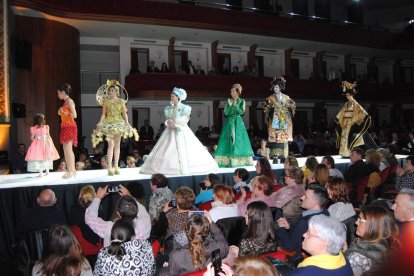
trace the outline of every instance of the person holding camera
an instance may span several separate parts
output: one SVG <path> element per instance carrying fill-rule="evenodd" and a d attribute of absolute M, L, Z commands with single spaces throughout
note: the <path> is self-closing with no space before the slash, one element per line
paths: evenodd
<path fill-rule="evenodd" d="M 124 186 L 119 185 L 118 189 L 108 189 L 108 184 L 107 186 L 98 188 L 96 195 L 92 202 L 86 210 L 85 215 L 85 222 L 97 235 L 104 239 L 104 245 L 105 247 L 109 246 L 112 226 L 114 225 L 114 221 L 106 221 L 99 217 L 98 216 L 98 211 L 101 200 L 111 192 L 118 192 L 121 196 L 117 203 L 116 218 L 115 220 L 122 218 L 130 219 L 134 223 L 135 234 L 134 239 L 144 240 L 149 238 L 151 230 L 151 222 L 150 217 L 144 206 L 138 202 L 136 200 Z"/>
<path fill-rule="evenodd" d="M 227 99 L 224 114 L 226 118 L 220 137 L 215 155 L 215 159 L 220 167 L 228 167 L 253 166 L 253 160 L 252 156 L 254 155 L 244 123 L 241 117 L 245 112 L 245 100 L 240 97 L 242 90 L 242 86 L 239 84 L 234 84 L 231 89 L 231 98 Z"/>

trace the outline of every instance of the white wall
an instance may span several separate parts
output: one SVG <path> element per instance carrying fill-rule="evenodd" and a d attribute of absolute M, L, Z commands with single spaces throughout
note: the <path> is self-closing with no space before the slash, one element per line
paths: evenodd
<path fill-rule="evenodd" d="M 357 59 L 351 58 L 351 59 L 350 63 L 355 64 L 356 72 L 356 77 L 361 76 L 365 74 L 367 74 L 367 69 L 368 59 L 364 58 L 365 59 Z"/>
<path fill-rule="evenodd" d="M 285 73 L 285 67 L 284 50 L 279 50 L 261 48 L 257 48 L 256 51 L 256 56 L 262 56 L 263 58 L 264 76 L 271 77 L 284 75 Z M 274 51 L 274 53 L 270 53 L 265 51 Z"/>
<path fill-rule="evenodd" d="M 392 84 L 393 82 L 393 66 L 391 61 L 389 62 L 377 62 L 376 64 L 378 67 L 378 77 L 379 83 L 382 83 L 387 77 Z"/>
<path fill-rule="evenodd" d="M 234 66 L 238 66 L 240 73 L 243 69 L 243 66 L 248 65 L 247 56 L 247 52 L 249 51 L 249 47 L 245 46 L 225 45 L 221 45 L 219 44 L 217 48 L 217 53 L 230 54 L 231 56 L 231 65 L 230 72 Z M 222 47 L 224 46 L 236 47 L 240 47 L 240 49 L 226 49 Z"/>
<path fill-rule="evenodd" d="M 211 66 L 211 45 L 208 43 L 198 43 L 192 42 L 176 41 L 175 46 L 175 50 L 180 51 L 187 51 L 188 53 L 188 60 L 192 62 L 193 66 L 197 67 L 197 65 L 200 65 L 202 70 L 204 70 L 206 74 L 209 70 Z M 200 44 L 200 46 L 192 46 L 184 45 L 187 43 L 196 44 Z M 176 69 L 178 69 L 178 67 L 176 64 Z"/>

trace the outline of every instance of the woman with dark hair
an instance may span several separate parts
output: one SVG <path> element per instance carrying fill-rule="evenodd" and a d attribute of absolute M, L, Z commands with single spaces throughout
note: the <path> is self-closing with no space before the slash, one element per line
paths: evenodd
<path fill-rule="evenodd" d="M 133 221 L 126 219 L 119 219 L 113 226 L 111 232 L 111 242 L 109 246 L 104 248 L 99 252 L 93 275 L 155 275 L 155 260 L 150 243 L 146 240 L 137 240 L 132 238 L 135 234 L 134 230 Z"/>
<path fill-rule="evenodd" d="M 268 205 L 261 201 L 257 201 L 249 204 L 247 208 L 247 212 L 245 217 L 247 228 L 243 234 L 240 244 L 239 252 L 238 256 L 243 256 L 252 254 L 256 255 L 260 255 L 271 252 L 277 250 L 277 240 L 273 225 L 273 219 L 271 211 Z"/>
<path fill-rule="evenodd" d="M 226 105 L 224 110 L 224 114 L 226 117 L 215 154 L 215 159 L 220 167 L 232 167 L 249 166 L 253 165 L 253 152 L 247 132 L 243 121 L 241 117 L 245 112 L 245 100 L 240 97 L 242 90 L 242 86 L 239 84 L 234 84 L 231 89 L 231 98 L 226 100 Z"/>
<path fill-rule="evenodd" d="M 61 122 L 60 141 L 63 146 L 64 154 L 67 167 L 67 171 L 62 178 L 68 179 L 76 176 L 75 162 L 75 158 L 72 147 L 73 146 L 77 147 L 78 141 L 78 133 L 77 126 L 75 120 L 77 117 L 74 101 L 70 97 L 72 90 L 71 86 L 67 83 L 60 85 L 57 89 L 57 95 L 59 99 L 64 101 L 63 105 L 58 109 L 58 115 L 61 116 Z"/>
<path fill-rule="evenodd" d="M 213 189 L 215 185 L 219 184 L 219 176 L 216 174 L 211 173 L 206 176 L 206 177 L 203 183 L 200 183 L 200 188 L 201 188 L 200 192 L 195 199 L 195 200 L 194 204 L 197 205 L 201 203 L 213 200 Z"/>
<path fill-rule="evenodd" d="M 182 246 L 175 245 L 174 250 L 170 252 L 168 266 L 161 271 L 160 275 L 175 275 L 187 273 L 203 269 L 205 269 L 208 263 L 211 262 L 211 254 L 214 250 L 219 249 L 222 258 L 228 254 L 228 245 L 221 231 L 216 224 L 212 222 L 211 218 L 206 211 L 204 216 L 197 214 L 192 215 L 188 220 L 185 230 L 185 234 L 188 241 L 186 245 Z"/>
<path fill-rule="evenodd" d="M 342 222 L 356 214 L 352 204 L 350 203 L 349 196 L 349 190 L 344 179 L 339 177 L 329 177 L 328 181 L 326 186 L 329 198 L 333 204 L 329 206 L 328 211 L 331 217 L 336 219 Z"/>
<path fill-rule="evenodd" d="M 149 213 L 152 221 L 157 220 L 160 214 L 165 203 L 171 200 L 173 196 L 173 192 L 168 188 L 168 179 L 162 174 L 153 174 L 151 178 L 150 185 L 152 191 L 152 195 L 149 201 Z"/>
<path fill-rule="evenodd" d="M 92 269 L 88 262 L 82 255 L 82 251 L 78 241 L 68 227 L 61 225 L 53 225 L 50 229 L 44 254 L 40 260 L 36 264 L 33 268 L 32 273 L 33 276 L 63 275 L 92 276 Z"/>
<path fill-rule="evenodd" d="M 259 159 L 258 159 L 255 166 L 257 175 L 260 176 L 265 176 L 269 177 L 272 181 L 274 184 L 277 178 L 275 174 L 273 172 L 271 166 L 269 162 L 266 158 L 261 158 Z"/>
<path fill-rule="evenodd" d="M 257 201 L 262 201 L 266 203 L 271 207 L 275 207 L 272 199 L 270 196 L 273 192 L 273 182 L 269 177 L 265 176 L 259 176 L 254 178 L 253 178 L 251 182 L 253 187 L 251 198 L 246 199 L 247 195 L 244 188 L 241 189 L 242 195 L 236 203 L 238 207 L 239 213 L 240 216 L 244 216 L 247 210 L 247 206 L 252 202 Z"/>
<path fill-rule="evenodd" d="M 375 271 L 380 274 L 381 267 L 393 255 L 400 245 L 398 238 L 399 231 L 394 219 L 389 212 L 389 211 L 381 207 L 367 207 L 366 209 L 362 210 L 356 223 L 357 227 L 356 234 L 358 238 L 354 242 L 351 246 L 345 253 L 345 255 L 349 261 L 355 276 L 359 276 L 364 274 L 367 272 L 374 273 Z"/>
<path fill-rule="evenodd" d="M 220 219 L 232 217 L 238 217 L 238 208 L 236 204 L 235 205 L 235 200 L 233 190 L 230 186 L 219 184 L 213 187 L 214 195 L 213 194 L 214 201 L 212 204 L 212 209 L 208 211 L 214 223 Z"/>

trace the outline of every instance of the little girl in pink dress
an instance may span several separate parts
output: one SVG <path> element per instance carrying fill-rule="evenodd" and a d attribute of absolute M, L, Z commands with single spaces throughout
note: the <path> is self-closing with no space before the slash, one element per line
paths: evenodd
<path fill-rule="evenodd" d="M 28 163 L 27 170 L 30 172 L 39 172 L 41 177 L 43 175 L 43 171 L 46 170 L 46 175 L 49 174 L 49 170 L 53 170 L 53 161 L 59 159 L 59 155 L 49 134 L 49 126 L 45 124 L 45 118 L 43 114 L 36 114 L 34 117 L 34 121 L 33 125 L 30 129 L 31 137 L 32 142 L 27 152 L 25 159 Z"/>

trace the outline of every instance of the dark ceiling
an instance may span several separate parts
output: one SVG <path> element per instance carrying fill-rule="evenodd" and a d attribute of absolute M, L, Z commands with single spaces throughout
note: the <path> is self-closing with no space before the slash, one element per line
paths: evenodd
<path fill-rule="evenodd" d="M 361 2 L 365 9 L 390 9 L 399 8 L 403 7 L 414 6 L 414 0 L 358 0 L 360 1 L 352 0 L 332 0 L 332 3 L 339 6 L 346 6 L 353 2 Z"/>

